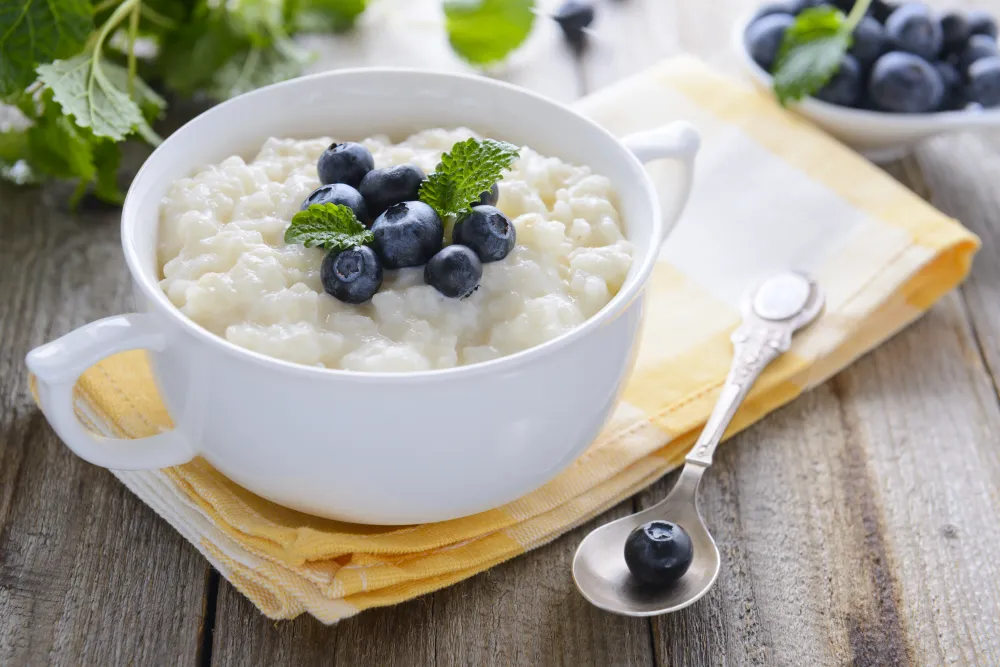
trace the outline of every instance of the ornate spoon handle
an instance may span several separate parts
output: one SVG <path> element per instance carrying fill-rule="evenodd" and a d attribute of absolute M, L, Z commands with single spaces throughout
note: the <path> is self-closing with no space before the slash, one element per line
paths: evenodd
<path fill-rule="evenodd" d="M 733 362 L 719 398 L 697 442 L 686 458 L 686 462 L 706 467 L 711 465 L 714 452 L 729 424 L 757 378 L 768 364 L 790 348 L 793 333 L 815 319 L 823 309 L 823 299 L 814 281 L 805 274 L 791 272 L 774 275 L 759 286 L 756 291 L 746 297 L 743 304 L 743 322 L 731 335 L 735 350 Z"/>

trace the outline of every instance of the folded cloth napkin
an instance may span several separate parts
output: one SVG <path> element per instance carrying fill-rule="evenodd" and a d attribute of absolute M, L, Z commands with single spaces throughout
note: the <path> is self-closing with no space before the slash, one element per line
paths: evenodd
<path fill-rule="evenodd" d="M 637 365 L 620 405 L 594 445 L 550 484 L 506 506 L 454 521 L 398 528 L 354 525 L 308 516 L 271 503 L 235 485 L 201 459 L 169 470 L 113 473 L 197 547 L 216 568 L 270 618 L 287 619 L 306 612 L 329 624 L 370 607 L 397 603 L 456 582 L 545 543 L 630 496 L 680 464 L 711 409 L 731 359 L 730 331 L 739 323 L 738 300 L 744 289 L 774 269 L 802 268 L 816 275 L 829 300 L 825 317 L 798 337 L 791 351 L 768 368 L 730 428 L 735 433 L 825 379 L 920 315 L 967 274 L 979 240 L 869 163 L 763 96 L 717 73 L 690 57 L 672 59 L 580 101 L 577 108 L 620 135 L 683 118 L 695 123 L 703 137 L 694 190 L 683 218 L 664 248 L 650 284 L 647 319 Z M 156 393 L 143 352 L 113 356 L 85 373 L 78 386 L 78 413 L 94 430 L 124 438 L 146 437 L 171 424 Z"/>

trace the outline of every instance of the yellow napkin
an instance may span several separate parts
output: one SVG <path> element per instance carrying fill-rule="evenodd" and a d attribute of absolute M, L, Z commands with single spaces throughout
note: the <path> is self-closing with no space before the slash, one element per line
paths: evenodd
<path fill-rule="evenodd" d="M 828 311 L 821 321 L 797 337 L 794 347 L 767 370 L 730 430 L 740 430 L 834 373 L 920 315 L 967 274 L 979 240 L 872 165 L 760 95 L 689 58 L 678 57 L 582 100 L 577 107 L 620 135 L 678 119 L 692 120 L 704 137 L 694 192 L 683 218 L 664 249 L 650 285 L 648 316 L 636 369 L 613 418 L 590 449 L 564 473 L 541 489 L 500 509 L 444 523 L 395 528 L 350 525 L 303 515 L 263 500 L 224 478 L 203 460 L 163 471 L 114 473 L 191 542 L 269 618 L 291 618 L 306 612 L 329 624 L 370 607 L 397 603 L 459 581 L 546 542 L 624 499 L 679 465 L 714 403 L 732 355 L 728 334 L 739 322 L 738 298 L 746 287 L 776 268 L 802 268 L 816 275 L 828 296 Z M 130 352 L 111 358 L 86 372 L 78 387 L 79 415 L 95 430 L 125 438 L 148 436 L 171 423 L 156 393 L 143 352 Z"/>

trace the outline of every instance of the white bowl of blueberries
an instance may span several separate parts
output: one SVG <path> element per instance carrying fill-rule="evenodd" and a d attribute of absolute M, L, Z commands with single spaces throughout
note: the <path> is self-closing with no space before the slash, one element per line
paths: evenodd
<path fill-rule="evenodd" d="M 784 102 L 837 138 L 875 160 L 896 159 L 921 140 L 937 134 L 981 127 L 1000 127 L 1000 50 L 997 43 L 997 19 L 983 11 L 932 13 L 927 6 L 917 2 L 895 3 L 879 0 L 792 0 L 766 5 L 735 26 L 734 44 L 756 86 L 776 93 Z M 792 50 L 801 44 L 803 39 L 830 38 L 826 45 L 811 44 L 812 52 L 792 63 Z M 816 47 L 828 49 L 829 73 L 816 76 L 822 57 Z M 840 24 L 844 48 L 837 52 L 835 26 Z M 789 86 L 796 94 L 788 96 Z"/>

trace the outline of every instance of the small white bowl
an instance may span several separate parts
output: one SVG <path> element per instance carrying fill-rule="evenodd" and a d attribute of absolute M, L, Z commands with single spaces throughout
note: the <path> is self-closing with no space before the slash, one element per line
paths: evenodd
<path fill-rule="evenodd" d="M 122 242 L 140 312 L 93 322 L 29 353 L 26 363 L 36 376 L 41 409 L 67 445 L 85 460 L 114 469 L 149 469 L 181 464 L 199 455 L 244 488 L 280 504 L 320 516 L 371 524 L 410 524 L 454 518 L 500 506 L 544 484 L 569 465 L 594 439 L 612 410 L 633 363 L 647 282 L 664 239 L 681 213 L 690 186 L 699 135 L 685 122 L 619 139 L 577 112 L 523 89 L 485 78 L 395 69 L 358 69 L 326 72 L 262 88 L 214 107 L 175 132 L 149 157 L 130 187 L 122 213 Z M 634 247 L 633 266 L 618 294 L 597 315 L 559 338 L 507 357 L 457 368 L 411 373 L 365 373 L 299 365 L 260 355 L 207 332 L 182 314 L 161 290 L 156 252 L 160 202 L 172 181 L 234 154 L 252 156 L 269 136 L 358 138 L 383 132 L 401 138 L 421 128 L 463 126 L 595 169 L 614 183 L 627 235 Z M 137 440 L 114 441 L 91 433 L 76 419 L 73 386 L 81 373 L 104 357 L 129 349 L 146 349 L 157 384 L 175 429 Z M 664 208 L 642 163 L 659 159 L 667 188 Z"/>
<path fill-rule="evenodd" d="M 886 161 L 899 158 L 909 152 L 915 144 L 934 135 L 986 127 L 1000 128 L 1000 109 L 974 109 L 917 114 L 898 114 L 855 109 L 831 104 L 809 97 L 788 107 L 810 120 L 844 143 L 857 150 L 873 161 Z M 761 90 L 770 93 L 772 89 L 772 77 L 752 59 L 746 46 L 745 33 L 755 14 L 750 12 L 736 22 L 733 33 L 733 47 L 754 84 Z"/>

